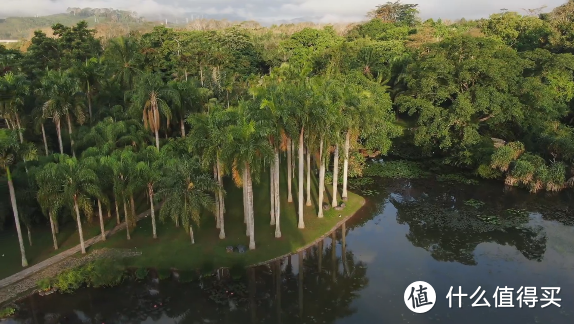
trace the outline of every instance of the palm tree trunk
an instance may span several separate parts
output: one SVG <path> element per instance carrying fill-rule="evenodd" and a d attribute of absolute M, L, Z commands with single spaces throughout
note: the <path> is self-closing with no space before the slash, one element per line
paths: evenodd
<path fill-rule="evenodd" d="M 344 147 L 344 157 L 343 176 L 343 180 L 342 197 L 343 201 L 347 201 L 347 186 L 348 168 L 349 160 L 350 138 L 350 132 L 348 131 L 347 130 L 346 135 Z"/>
<path fill-rule="evenodd" d="M 43 123 L 41 124 L 41 128 L 43 139 L 43 140 L 45 151 L 46 156 L 48 156 L 49 155 L 47 143 L 46 137 L 45 128 L 43 124 Z"/>
<path fill-rule="evenodd" d="M 331 270 L 332 276 L 332 281 L 335 282 L 336 280 L 336 275 L 338 271 L 338 269 L 336 257 L 336 234 L 334 230 L 331 234 L 331 254 L 332 272 Z"/>
<path fill-rule="evenodd" d="M 136 222 L 136 213 L 134 199 L 133 194 L 131 194 L 130 197 L 131 212 L 133 217 L 133 221 Z"/>
<path fill-rule="evenodd" d="M 59 223 L 57 217 L 57 215 L 54 219 L 55 230 L 56 234 L 59 234 Z"/>
<path fill-rule="evenodd" d="M 320 274 L 322 270 L 322 266 L 323 248 L 323 244 L 324 240 L 322 239 L 321 239 L 318 244 L 318 248 L 317 253 L 318 251 L 318 273 Z M 320 281 L 320 276 L 318 276 L 319 278 Z"/>
<path fill-rule="evenodd" d="M 55 122 L 59 143 L 60 154 L 64 154 L 63 149 L 63 145 L 61 131 L 61 122 L 58 120 L 59 121 Z"/>
<path fill-rule="evenodd" d="M 127 238 L 129 240 L 131 239 L 129 225 L 129 218 L 126 201 L 123 202 L 124 207 L 125 221 L 126 226 Z"/>
<path fill-rule="evenodd" d="M 181 130 L 182 138 L 185 138 L 186 136 L 185 129 L 184 120 L 183 117 L 180 121 L 180 126 Z"/>
<path fill-rule="evenodd" d="M 99 199 L 97 200 L 99 216 L 100 226 L 101 231 L 102 241 L 105 241 L 106 239 L 104 224 L 102 210 L 101 206 L 101 202 Z"/>
<path fill-rule="evenodd" d="M 344 222 L 341 227 L 342 233 L 342 255 L 343 269 L 347 277 L 349 274 L 346 256 L 346 225 Z"/>
<path fill-rule="evenodd" d="M 275 215 L 275 193 L 274 195 L 275 188 L 275 184 L 274 159 L 270 164 L 270 173 L 269 171 L 270 177 L 270 224 L 271 226 L 275 225 L 275 220 L 276 222 Z"/>
<path fill-rule="evenodd" d="M 49 212 L 49 217 L 51 229 L 53 241 L 55 251 L 56 250 L 58 250 L 58 244 L 56 236 L 54 221 L 51 212 Z"/>
<path fill-rule="evenodd" d="M 155 135 L 156 147 L 159 151 L 160 148 L 159 141 L 159 133 L 157 129 L 155 131 Z"/>
<path fill-rule="evenodd" d="M 73 137 L 71 121 L 70 115 L 68 113 L 66 116 L 67 118 L 68 128 L 70 140 L 70 144 L 72 152 L 73 157 L 76 157 L 75 154 Z"/>
<path fill-rule="evenodd" d="M 19 137 L 20 141 L 20 143 L 23 143 L 23 135 L 21 126 L 19 117 L 17 113 L 14 115 L 16 116 L 16 120 L 17 124 Z"/>
<path fill-rule="evenodd" d="M 86 81 L 87 85 L 87 90 L 86 97 L 88 102 L 88 106 L 90 122 L 92 119 L 92 107 L 90 95 L 90 85 L 89 81 Z"/>
<path fill-rule="evenodd" d="M 280 168 L 279 149 L 275 147 L 275 154 L 274 161 L 275 165 L 274 170 L 274 176 L 275 180 L 274 183 L 275 187 L 274 194 L 275 205 L 274 203 L 276 220 L 275 224 L 276 228 L 275 229 L 275 238 L 281 238 L 280 221 L 280 174 L 279 172 Z"/>
<path fill-rule="evenodd" d="M 253 192 L 251 174 L 250 168 L 249 164 L 246 163 L 246 167 L 247 171 L 246 174 L 247 182 L 248 204 L 249 216 L 250 238 L 249 249 L 251 250 L 255 249 L 254 230 L 254 221 L 253 198 Z"/>
<path fill-rule="evenodd" d="M 220 210 L 219 196 L 218 192 L 215 192 L 215 205 L 216 211 L 214 215 L 216 223 L 216 228 L 219 229 L 220 229 L 220 213 L 219 208 Z M 214 180 L 217 181 L 218 177 L 217 166 L 215 163 L 213 166 Z"/>
<path fill-rule="evenodd" d="M 17 232 L 20 247 L 22 262 L 22 267 L 28 267 L 28 262 L 26 257 L 24 245 L 21 230 L 18 212 L 16 199 L 15 192 L 9 167 L 6 167 L 6 171 L 7 177 L 10 196 Z"/>
<path fill-rule="evenodd" d="M 325 163 L 323 155 L 323 136 L 321 136 L 320 143 L 319 154 L 320 166 L 319 179 L 318 202 L 318 217 L 321 218 L 323 217 L 323 205 L 324 193 L 325 171 Z"/>
<path fill-rule="evenodd" d="M 195 244 L 194 238 L 194 234 L 191 224 L 189 228 L 190 230 L 190 236 L 191 244 Z"/>
<path fill-rule="evenodd" d="M 28 237 L 30 247 L 31 246 L 33 246 L 31 231 L 29 226 L 27 225 L 26 225 Z"/>
<path fill-rule="evenodd" d="M 301 229 L 305 228 L 303 214 L 303 204 L 304 194 L 303 190 L 304 178 L 304 158 L 303 151 L 304 143 L 303 145 L 304 133 L 304 129 L 302 126 L 299 137 L 298 158 L 299 163 L 298 168 L 298 216 L 299 217 L 298 224 L 298 228 Z"/>
<path fill-rule="evenodd" d="M 292 172 L 293 174 L 292 165 L 292 143 L 290 138 L 288 138 L 287 147 L 287 155 L 288 173 L 287 177 L 288 185 L 288 202 L 293 202 L 292 191 Z"/>
<path fill-rule="evenodd" d="M 150 204 L 150 210 L 152 221 L 152 228 L 153 238 L 155 239 L 157 238 L 156 227 L 155 213 L 153 199 L 154 194 L 153 189 L 154 188 L 150 185 L 148 185 L 149 190 Z"/>
<path fill-rule="evenodd" d="M 74 206 L 76 214 L 77 222 L 77 223 L 79 234 L 81 249 L 82 254 L 84 254 L 86 253 L 83 236 L 83 232 L 81 223 L 80 214 L 77 202 L 77 198 L 75 196 L 74 199 Z"/>
<path fill-rule="evenodd" d="M 336 207 L 338 205 L 337 196 L 338 171 L 339 149 L 338 144 L 335 146 L 334 157 L 333 176 L 333 180 L 332 203 L 332 207 Z"/>
<path fill-rule="evenodd" d="M 115 200 L 115 208 L 117 221 L 117 225 L 119 225 L 121 223 L 119 211 L 118 207 L 117 198 Z"/>
<path fill-rule="evenodd" d="M 108 205 L 107 210 L 107 218 L 110 219 L 111 219 L 111 209 Z"/>
<path fill-rule="evenodd" d="M 298 253 L 298 285 L 298 300 L 299 314 L 299 318 L 303 318 L 303 283 L 304 269 L 303 265 L 304 261 L 303 252 L 301 251 L 299 252 Z"/>
<path fill-rule="evenodd" d="M 248 209 L 249 202 L 247 188 L 247 169 L 244 169 L 242 173 L 242 186 L 243 192 L 244 218 L 244 222 L 246 225 L 246 236 L 250 236 L 249 215 L 249 207 Z"/>
<path fill-rule="evenodd" d="M 306 202 L 306 206 L 312 206 L 311 195 L 311 153 L 308 147 L 307 148 L 307 152 L 306 156 L 307 162 L 307 169 L 306 190 L 306 195 L 307 193 Z"/>
<path fill-rule="evenodd" d="M 218 179 L 217 180 L 219 184 L 220 188 L 219 193 L 218 191 L 219 199 L 219 204 L 220 226 L 220 231 L 219 238 L 224 240 L 225 236 L 224 219 L 225 210 L 225 206 L 223 192 L 222 168 L 219 158 L 219 153 L 218 153 L 216 162 Z"/>

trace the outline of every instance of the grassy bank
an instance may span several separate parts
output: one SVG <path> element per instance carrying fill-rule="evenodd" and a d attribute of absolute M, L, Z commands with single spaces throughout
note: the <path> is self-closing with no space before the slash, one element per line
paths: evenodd
<path fill-rule="evenodd" d="M 263 175 L 260 183 L 254 185 L 255 231 L 256 250 L 248 251 L 243 254 L 226 252 L 226 246 L 248 245 L 249 239 L 245 234 L 245 227 L 243 220 L 242 189 L 236 188 L 230 180 L 226 184 L 226 204 L 225 225 L 226 237 L 223 241 L 218 238 L 219 230 L 215 228 L 215 222 L 212 215 L 204 215 L 199 230 L 195 230 L 195 244 L 191 246 L 189 237 L 183 228 L 176 228 L 172 222 L 158 222 L 158 240 L 153 240 L 151 222 L 149 217 L 139 222 L 129 241 L 121 233 L 112 237 L 105 242 L 99 243 L 93 247 L 130 248 L 142 252 L 141 256 L 125 260 L 127 267 L 149 267 L 159 269 L 209 269 L 222 266 L 248 265 L 268 260 L 292 252 L 312 242 L 333 228 L 335 224 L 344 218 L 354 214 L 364 203 L 364 199 L 356 194 L 351 193 L 343 211 L 332 210 L 326 211 L 323 219 L 317 218 L 317 179 L 312 176 L 312 206 L 304 206 L 305 230 L 298 229 L 296 211 L 297 197 L 296 190 L 298 181 L 293 181 L 293 203 L 287 203 L 287 186 L 286 171 L 282 167 L 281 182 L 281 225 L 282 237 L 277 240 L 274 236 L 274 226 L 270 226 L 270 214 L 269 177 L 267 173 Z M 330 190 L 325 193 L 325 202 L 330 201 L 332 196 Z"/>

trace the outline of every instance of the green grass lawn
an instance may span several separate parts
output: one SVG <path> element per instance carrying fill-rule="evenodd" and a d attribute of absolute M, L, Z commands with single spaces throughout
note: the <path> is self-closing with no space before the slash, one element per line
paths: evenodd
<path fill-rule="evenodd" d="M 62 251 L 73 247 L 79 244 L 79 236 L 75 222 L 70 216 L 65 226 L 61 226 L 60 232 L 57 236 L 59 246 L 59 250 L 54 250 L 53 245 L 52 237 L 49 225 L 33 227 L 31 230 L 32 234 L 32 246 L 29 245 L 26 229 L 23 225 L 22 230 L 26 253 L 29 265 L 34 265 L 53 256 Z M 21 258 L 16 229 L 6 229 L 0 233 L 0 279 L 4 278 L 23 270 L 21 263 Z M 97 217 L 93 217 L 92 223 L 84 223 L 83 226 L 84 239 L 90 238 L 100 233 L 99 221 Z M 114 227 L 116 223 L 115 218 L 109 219 L 104 217 L 106 230 Z"/>
<path fill-rule="evenodd" d="M 213 215 L 204 215 L 200 229 L 195 228 L 195 244 L 191 245 L 189 236 L 181 227 L 177 229 L 171 221 L 158 222 L 158 240 L 153 240 L 152 235 L 151 219 L 149 217 L 139 222 L 133 232 L 129 242 L 123 233 L 116 234 L 105 242 L 99 243 L 92 248 L 106 247 L 135 249 L 142 252 L 141 256 L 125 259 L 126 265 L 130 267 L 146 267 L 160 269 L 176 268 L 181 270 L 208 269 L 224 266 L 248 265 L 268 260 L 292 252 L 312 242 L 330 230 L 334 225 L 345 217 L 354 214 L 364 203 L 364 199 L 350 192 L 346 207 L 343 211 L 330 210 L 326 212 L 323 219 L 317 218 L 317 179 L 312 177 L 312 194 L 313 206 L 305 207 L 305 230 L 298 229 L 296 211 L 297 197 L 296 190 L 298 181 L 293 180 L 293 203 L 287 203 L 287 191 L 286 170 L 282 167 L 281 182 L 281 227 L 282 237 L 277 240 L 274 236 L 275 227 L 270 225 L 270 211 L 269 174 L 261 175 L 261 182 L 254 185 L 255 233 L 256 248 L 243 254 L 226 252 L 226 246 L 240 244 L 248 247 L 249 239 L 245 234 L 246 227 L 243 221 L 242 189 L 235 187 L 229 178 L 225 185 L 227 193 L 225 200 L 226 206 L 225 222 L 226 238 L 222 240 L 218 239 L 219 230 L 215 228 L 215 221 Z M 324 201 L 329 202 L 332 196 L 329 189 Z"/>

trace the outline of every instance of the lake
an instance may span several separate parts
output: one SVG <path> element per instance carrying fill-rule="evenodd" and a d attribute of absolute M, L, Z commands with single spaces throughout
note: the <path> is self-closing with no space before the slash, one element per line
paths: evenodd
<path fill-rule="evenodd" d="M 17 302 L 20 310 L 16 318 L 5 320 L 6 323 L 103 323 L 390 323 L 546 323 L 574 323 L 574 192 L 530 194 L 524 190 L 506 187 L 497 183 L 483 182 L 478 186 L 462 185 L 424 180 L 379 180 L 378 184 L 354 191 L 365 195 L 368 201 L 362 210 L 331 236 L 302 253 L 247 270 L 240 278 L 225 271 L 192 282 L 182 283 L 175 279 L 157 281 L 151 278 L 141 282 L 127 282 L 117 287 L 102 289 L 84 288 L 73 294 L 34 295 Z M 407 307 L 403 298 L 406 288 L 415 281 L 426 281 L 436 290 L 436 300 L 432 309 L 422 314 L 413 313 Z M 517 301 L 519 287 L 536 287 L 537 304 L 532 308 Z M 495 293 L 498 287 L 514 288 L 511 294 L 513 307 L 496 307 Z M 543 308 L 544 288 L 561 288 L 555 296 L 560 306 L 552 305 Z M 465 295 L 460 309 L 455 296 L 450 309 L 447 297 L 450 287 L 457 293 L 459 285 Z M 472 307 L 482 292 L 490 307 Z M 480 288 L 474 299 L 469 298 Z"/>

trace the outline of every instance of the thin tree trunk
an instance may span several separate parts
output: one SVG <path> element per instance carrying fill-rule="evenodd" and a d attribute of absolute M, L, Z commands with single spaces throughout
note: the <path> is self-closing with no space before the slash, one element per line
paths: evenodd
<path fill-rule="evenodd" d="M 312 206 L 311 195 L 311 153 L 308 147 L 307 148 L 307 152 L 306 157 L 307 163 L 307 167 L 306 192 L 307 196 L 306 199 L 306 206 Z"/>
<path fill-rule="evenodd" d="M 155 135 L 156 147 L 159 151 L 160 148 L 159 141 L 159 133 L 157 129 L 155 131 Z"/>
<path fill-rule="evenodd" d="M 218 192 L 215 192 L 215 204 L 216 210 L 214 215 L 216 223 L 216 228 L 219 229 L 220 229 L 220 213 L 219 208 L 220 210 L 219 196 Z M 214 178 L 214 180 L 217 181 L 218 177 L 217 166 L 215 163 L 213 166 Z"/>
<path fill-rule="evenodd" d="M 59 223 L 57 217 L 57 215 L 54 220 L 55 230 L 56 234 L 59 234 Z"/>
<path fill-rule="evenodd" d="M 346 133 L 344 149 L 344 156 L 343 177 L 342 199 L 345 201 L 347 200 L 347 184 L 348 170 L 349 160 L 350 138 L 350 133 L 348 130 Z"/>
<path fill-rule="evenodd" d="M 182 138 L 185 138 L 186 137 L 185 128 L 184 120 L 183 117 L 180 121 L 180 126 L 181 130 Z"/>
<path fill-rule="evenodd" d="M 90 95 L 91 90 L 90 89 L 90 84 L 88 80 L 87 83 L 87 90 L 88 90 L 86 94 L 87 99 L 88 103 L 88 105 L 90 121 L 92 120 L 92 107 Z"/>
<path fill-rule="evenodd" d="M 111 219 L 111 209 L 108 205 L 107 210 L 107 218 L 110 219 Z"/>
<path fill-rule="evenodd" d="M 46 156 L 50 155 L 49 154 L 48 150 L 47 141 L 46 137 L 45 128 L 42 122 L 41 127 L 41 128 L 43 139 L 43 140 L 45 151 Z"/>
<path fill-rule="evenodd" d="M 288 173 L 287 177 L 288 185 L 288 202 L 293 202 L 292 191 L 292 176 L 293 172 L 292 167 L 292 142 L 290 138 L 288 139 L 287 148 L 287 155 Z"/>
<path fill-rule="evenodd" d="M 11 203 L 17 231 L 20 248 L 21 254 L 22 267 L 28 267 L 28 262 L 26 257 L 24 245 L 21 230 L 18 212 L 16 199 L 15 192 L 10 171 L 10 170 L 7 166 L 6 170 Z"/>
<path fill-rule="evenodd" d="M 242 184 L 244 203 L 244 222 L 246 225 L 246 236 L 250 236 L 249 216 L 248 202 L 249 203 L 247 188 L 247 171 L 245 168 L 242 173 Z"/>
<path fill-rule="evenodd" d="M 56 235 L 54 222 L 52 217 L 52 213 L 50 211 L 49 213 L 49 217 L 51 229 L 53 241 L 55 251 L 56 250 L 58 250 L 58 244 Z"/>
<path fill-rule="evenodd" d="M 155 213 L 153 199 L 154 194 L 153 189 L 152 185 L 148 186 L 149 190 L 150 204 L 150 210 L 152 221 L 152 228 L 153 238 L 155 239 L 157 238 L 156 225 Z"/>
<path fill-rule="evenodd" d="M 133 217 L 133 220 L 136 221 L 136 218 L 137 214 L 136 216 L 135 204 L 133 194 L 131 194 L 130 197 L 131 212 Z"/>
<path fill-rule="evenodd" d="M 303 189 L 304 187 L 304 159 L 303 150 L 304 146 L 303 142 L 304 136 L 304 128 L 301 128 L 299 137 L 298 158 L 299 163 L 298 168 L 298 214 L 299 218 L 298 223 L 298 228 L 301 229 L 305 228 L 303 211 L 304 193 Z"/>
<path fill-rule="evenodd" d="M 16 116 L 16 120 L 17 124 L 19 137 L 20 141 L 20 143 L 23 143 L 23 137 L 22 128 L 21 126 L 19 117 L 17 113 L 14 115 Z"/>
<path fill-rule="evenodd" d="M 126 226 L 127 238 L 129 240 L 131 239 L 129 225 L 129 218 L 127 206 L 126 201 L 123 202 L 124 207 L 125 221 Z"/>
<path fill-rule="evenodd" d="M 70 140 L 70 144 L 72 152 L 73 157 L 76 157 L 75 154 L 73 137 L 73 133 L 72 128 L 70 115 L 68 113 L 66 116 L 67 118 L 68 128 Z"/>
<path fill-rule="evenodd" d="M 117 221 L 117 225 L 119 225 L 121 223 L 119 211 L 118 207 L 117 198 L 115 200 L 115 208 Z"/>
<path fill-rule="evenodd" d="M 332 276 L 332 281 L 335 282 L 336 280 L 336 275 L 338 271 L 338 269 L 336 257 L 336 234 L 334 230 L 331 234 L 331 242 L 332 240 L 331 246 L 331 250 Z"/>
<path fill-rule="evenodd" d="M 319 274 L 320 274 L 322 270 L 322 266 L 323 248 L 323 244 L 324 240 L 322 239 L 321 239 L 318 244 L 318 270 Z M 318 276 L 319 278 L 320 281 L 320 276 Z"/>
<path fill-rule="evenodd" d="M 332 206 L 332 207 L 336 207 L 338 205 L 337 196 L 337 192 L 338 172 L 338 168 L 339 150 L 338 143 L 335 147 L 334 156 L 333 177 Z"/>
<path fill-rule="evenodd" d="M 217 180 L 220 186 L 220 189 L 218 193 L 219 197 L 219 202 L 220 232 L 219 236 L 220 240 L 225 238 L 224 216 L 225 212 L 225 208 L 223 192 L 222 170 L 220 161 L 219 160 L 219 154 L 217 154 L 217 160 L 216 162 L 218 179 Z"/>
<path fill-rule="evenodd" d="M 81 249 L 82 254 L 84 254 L 86 253 L 83 236 L 83 232 L 81 223 L 80 214 L 76 198 L 74 196 L 74 206 L 76 214 L 77 219 L 77 223 L 79 234 Z"/>
<path fill-rule="evenodd" d="M 194 238 L 194 234 L 191 224 L 190 227 L 190 236 L 191 244 L 195 244 Z"/>
<path fill-rule="evenodd" d="M 249 221 L 248 219 L 250 230 L 250 238 L 249 249 L 252 250 L 256 248 L 255 244 L 254 235 L 254 221 L 253 198 L 253 194 L 251 174 L 250 166 L 246 162 L 245 167 L 247 171 L 246 173 L 247 183 L 246 182 L 247 187 L 248 201 Z"/>
<path fill-rule="evenodd" d="M 298 254 L 298 298 L 299 306 L 299 318 L 302 319 L 303 315 L 303 284 L 304 268 L 303 264 L 304 262 L 303 253 L 301 250 Z"/>
<path fill-rule="evenodd" d="M 323 217 L 323 202 L 324 196 L 325 168 L 325 163 L 323 155 L 323 136 L 321 136 L 320 143 L 319 155 L 320 165 L 319 179 L 318 202 L 318 217 L 321 218 Z"/>
<path fill-rule="evenodd" d="M 54 124 L 56 124 L 56 128 L 58 137 L 59 144 L 60 154 L 64 154 L 63 149 L 63 145 L 61 131 L 61 123 L 59 120 Z"/>
<path fill-rule="evenodd" d="M 202 88 L 204 85 L 203 69 L 202 66 L 200 64 L 200 77 Z"/>
<path fill-rule="evenodd" d="M 349 274 L 346 256 L 346 225 L 344 222 L 341 227 L 342 233 L 342 256 L 343 268 L 346 276 L 350 275 Z"/>
<path fill-rule="evenodd" d="M 27 225 L 26 225 L 28 237 L 30 247 L 31 246 L 33 246 L 31 231 L 29 226 Z"/>
<path fill-rule="evenodd" d="M 98 208 L 100 225 L 102 240 L 105 241 L 106 239 L 104 224 L 102 210 L 101 206 L 101 202 L 98 198 L 97 202 L 98 204 Z"/>
<path fill-rule="evenodd" d="M 270 173 L 269 171 L 270 177 L 270 224 L 271 226 L 275 225 L 276 218 L 275 215 L 275 193 L 274 195 L 275 188 L 275 184 L 274 159 L 270 164 Z"/>
<path fill-rule="evenodd" d="M 275 205 L 274 203 L 275 209 L 275 215 L 276 219 L 275 226 L 276 226 L 275 231 L 275 238 L 281 238 L 280 221 L 280 210 L 281 212 L 280 205 L 280 168 L 279 149 L 275 147 L 275 156 L 274 160 L 275 165 L 274 170 L 274 176 L 275 180 L 274 184 L 275 186 L 274 195 Z"/>

